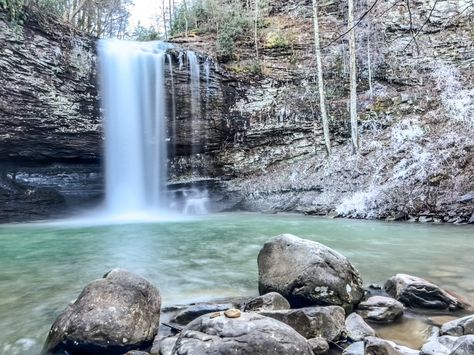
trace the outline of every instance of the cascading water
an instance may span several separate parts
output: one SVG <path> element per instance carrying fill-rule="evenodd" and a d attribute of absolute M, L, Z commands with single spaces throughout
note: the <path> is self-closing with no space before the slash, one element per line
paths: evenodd
<path fill-rule="evenodd" d="M 191 51 L 187 51 L 187 54 L 189 69 L 191 85 L 191 107 L 192 121 L 191 125 L 192 131 L 192 153 L 193 155 L 197 153 L 198 139 L 196 132 L 197 128 L 197 124 L 201 114 L 200 99 L 200 66 L 199 61 L 195 53 Z"/>
<path fill-rule="evenodd" d="M 167 208 L 166 194 L 167 164 L 165 114 L 165 87 L 164 74 L 166 51 L 170 45 L 160 42 L 132 42 L 104 40 L 98 44 L 101 76 L 102 103 L 105 115 L 105 153 L 106 207 L 108 214 L 119 215 L 137 214 Z"/>

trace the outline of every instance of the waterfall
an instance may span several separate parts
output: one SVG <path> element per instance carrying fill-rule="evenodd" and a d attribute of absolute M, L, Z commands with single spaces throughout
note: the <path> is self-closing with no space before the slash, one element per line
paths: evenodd
<path fill-rule="evenodd" d="M 169 54 L 167 54 L 168 65 L 168 69 L 170 77 L 171 83 L 171 118 L 172 122 L 171 137 L 172 149 L 171 156 L 174 157 L 176 156 L 176 145 L 177 133 L 176 128 L 177 130 L 176 124 L 177 126 L 176 117 L 176 97 L 174 77 L 173 70 L 172 56 Z"/>
<path fill-rule="evenodd" d="M 102 104 L 105 117 L 105 162 L 106 204 L 107 212 L 116 215 L 145 212 L 167 208 L 166 194 L 167 164 L 165 110 L 165 79 L 164 75 L 166 50 L 170 45 L 160 42 L 147 42 L 143 43 L 112 40 L 100 40 L 98 47 L 100 62 Z"/>

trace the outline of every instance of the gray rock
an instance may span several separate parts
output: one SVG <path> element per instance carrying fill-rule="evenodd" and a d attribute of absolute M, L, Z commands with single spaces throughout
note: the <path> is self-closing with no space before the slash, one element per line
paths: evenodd
<path fill-rule="evenodd" d="M 313 355 L 312 350 L 306 339 L 289 326 L 283 323 L 256 313 L 243 313 L 237 318 L 227 318 L 222 313 L 218 316 L 212 315 L 205 315 L 191 322 L 184 329 L 179 336 L 172 353 L 174 355 L 215 355 L 228 354 L 291 355 L 297 354 L 302 355 Z"/>
<path fill-rule="evenodd" d="M 439 337 L 433 337 L 426 343 L 422 347 L 420 351 L 420 355 L 449 355 L 455 343 L 458 338 L 450 336 L 443 336 Z"/>
<path fill-rule="evenodd" d="M 357 313 L 364 318 L 372 321 L 383 322 L 388 322 L 392 321 L 403 314 L 404 308 L 403 304 L 396 300 L 392 298 L 381 296 L 372 296 L 358 305 Z"/>
<path fill-rule="evenodd" d="M 347 332 L 347 336 L 354 341 L 359 341 L 369 336 L 375 336 L 375 331 L 365 322 L 361 316 L 356 313 L 352 313 L 346 318 L 345 325 Z"/>
<path fill-rule="evenodd" d="M 470 355 L 474 354 L 474 335 L 464 335 L 466 336 L 459 337 L 454 344 L 451 352 L 450 355 Z"/>
<path fill-rule="evenodd" d="M 365 344 L 365 355 L 402 355 L 402 353 L 396 350 L 388 341 L 375 337 L 367 337 L 364 342 Z"/>
<path fill-rule="evenodd" d="M 443 324 L 440 331 L 442 335 L 462 336 L 465 335 L 474 334 L 474 315 L 470 315 L 465 317 L 458 319 L 453 320 L 449 322 Z"/>
<path fill-rule="evenodd" d="M 174 347 L 178 338 L 176 335 L 175 337 L 171 337 L 165 338 L 160 341 L 159 348 L 159 354 L 162 355 L 171 355 Z"/>
<path fill-rule="evenodd" d="M 363 341 L 359 341 L 354 343 L 353 343 L 346 348 L 344 350 L 342 354 L 343 355 L 365 355 L 365 346 Z"/>
<path fill-rule="evenodd" d="M 265 243 L 258 256 L 259 282 L 259 288 L 260 294 L 274 291 L 283 295 L 293 307 L 301 307 L 315 305 L 337 305 L 347 308 L 351 308 L 360 301 L 363 295 L 362 281 L 358 272 L 344 256 L 333 250 L 319 243 L 307 240 L 288 234 L 284 234 L 273 238 Z"/>
<path fill-rule="evenodd" d="M 161 299 L 159 291 L 148 281 L 136 275 L 126 271 L 117 269 L 109 272 L 101 279 L 94 281 L 86 286 L 75 302 L 67 307 L 65 311 L 58 317 L 52 326 L 44 347 L 44 353 L 68 352 L 73 354 L 97 352 L 102 353 L 106 350 L 107 354 L 123 354 L 129 350 L 140 349 L 150 346 L 158 329 L 160 314 Z"/>
<path fill-rule="evenodd" d="M 264 295 L 254 298 L 244 305 L 243 310 L 246 311 L 252 311 L 273 310 L 283 310 L 290 309 L 290 304 L 283 296 L 276 292 L 271 292 Z"/>
<path fill-rule="evenodd" d="M 404 274 L 397 274 L 388 280 L 385 286 L 385 290 L 392 296 L 408 307 L 438 309 L 447 309 L 452 310 L 463 309 L 467 307 L 467 304 L 456 297 L 450 294 L 436 285 L 428 281 L 418 277 Z"/>
<path fill-rule="evenodd" d="M 234 308 L 233 303 L 215 304 L 200 303 L 198 304 L 192 305 L 179 312 L 170 322 L 175 323 L 181 325 L 185 325 L 197 318 L 205 314 L 216 312 L 224 311 L 228 309 Z"/>
<path fill-rule="evenodd" d="M 323 338 L 319 337 L 315 338 L 308 339 L 308 342 L 314 354 L 325 354 L 329 349 L 329 345 L 327 341 Z"/>
<path fill-rule="evenodd" d="M 131 350 L 124 354 L 127 355 L 150 355 L 150 353 L 143 351 L 135 350 Z"/>
<path fill-rule="evenodd" d="M 321 337 L 329 341 L 333 341 L 340 338 L 345 329 L 345 312 L 341 307 L 335 306 L 328 306 L 326 307 L 310 307 L 290 310 L 270 311 L 261 311 L 259 314 L 278 320 L 290 326 L 307 339 Z"/>

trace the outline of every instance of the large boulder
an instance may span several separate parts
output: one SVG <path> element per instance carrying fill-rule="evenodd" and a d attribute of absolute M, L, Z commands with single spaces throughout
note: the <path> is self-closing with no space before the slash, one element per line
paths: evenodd
<path fill-rule="evenodd" d="M 359 302 L 357 313 L 361 315 L 362 317 L 371 321 L 380 322 L 388 322 L 392 321 L 397 318 L 403 314 L 404 308 L 403 304 L 396 300 L 392 298 L 381 296 L 373 296 L 360 303 Z"/>
<path fill-rule="evenodd" d="M 468 306 L 465 302 L 452 295 L 433 283 L 418 277 L 405 274 L 397 274 L 388 280 L 384 286 L 387 293 L 388 293 L 408 307 L 419 308 L 441 309 L 452 310 L 463 309 Z"/>
<path fill-rule="evenodd" d="M 307 339 L 319 337 L 323 338 L 328 341 L 333 341 L 339 339 L 345 330 L 345 313 L 342 307 L 336 306 L 329 306 L 325 307 L 309 307 L 289 310 L 271 311 L 261 311 L 259 314 L 278 320 L 290 326 Z"/>
<path fill-rule="evenodd" d="M 283 296 L 276 292 L 271 292 L 252 299 L 243 306 L 243 310 L 247 312 L 250 311 L 275 310 L 283 310 L 290 309 L 290 304 Z"/>
<path fill-rule="evenodd" d="M 344 256 L 333 250 L 319 243 L 303 239 L 290 234 L 284 234 L 273 238 L 265 243 L 258 256 L 259 282 L 259 288 L 260 294 L 274 291 L 283 295 L 293 307 L 302 307 L 316 305 L 336 305 L 351 309 L 363 297 L 362 281 L 358 272 Z"/>
<path fill-rule="evenodd" d="M 123 270 L 115 269 L 106 274 L 102 279 L 94 281 L 85 287 L 75 302 L 69 305 L 66 309 L 56 320 L 52 326 L 46 341 L 43 352 L 47 354 L 121 354 L 133 349 L 140 349 L 151 345 L 158 329 L 160 314 L 161 300 L 159 290 L 146 280 L 132 273 Z"/>
<path fill-rule="evenodd" d="M 443 324 L 440 331 L 442 335 L 462 336 L 465 335 L 474 334 L 474 315 L 470 315 L 465 317 L 453 320 L 449 322 Z"/>
<path fill-rule="evenodd" d="M 256 313 L 240 313 L 232 314 L 232 319 L 221 312 L 217 312 L 200 317 L 187 325 L 179 336 L 172 353 L 174 355 L 218 355 L 225 354 L 292 355 L 296 354 L 303 355 L 314 355 L 306 339 L 289 326 L 274 319 L 266 317 Z"/>

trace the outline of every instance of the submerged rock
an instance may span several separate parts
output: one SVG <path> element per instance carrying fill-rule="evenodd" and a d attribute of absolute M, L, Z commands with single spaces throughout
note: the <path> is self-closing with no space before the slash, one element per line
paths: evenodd
<path fill-rule="evenodd" d="M 442 335 L 462 336 L 465 335 L 474 334 L 474 315 L 470 315 L 465 317 L 448 322 L 443 324 L 440 331 Z"/>
<path fill-rule="evenodd" d="M 344 256 L 333 250 L 319 243 L 303 239 L 290 234 L 284 234 L 273 238 L 264 244 L 258 255 L 259 285 L 260 294 L 274 291 L 279 293 L 285 297 L 293 307 L 301 307 L 315 305 L 337 305 L 349 308 L 358 303 L 363 296 L 362 281 L 358 272 Z"/>
<path fill-rule="evenodd" d="M 276 292 L 271 292 L 252 299 L 244 305 L 243 310 L 246 311 L 252 311 L 273 310 L 283 310 L 290 309 L 290 304 L 283 296 Z"/>
<path fill-rule="evenodd" d="M 161 300 L 159 290 L 146 280 L 132 273 L 123 270 L 115 269 L 106 274 L 104 278 L 94 281 L 86 286 L 75 302 L 69 306 L 56 320 L 52 326 L 45 344 L 43 352 L 47 354 L 89 354 L 94 353 L 123 354 L 129 350 L 140 349 L 151 345 L 158 329 L 160 314 Z"/>
<path fill-rule="evenodd" d="M 388 322 L 392 321 L 397 318 L 403 314 L 404 308 L 403 304 L 394 299 L 388 297 L 380 296 L 372 296 L 358 305 L 357 313 L 361 315 L 362 317 L 371 321 L 384 322 Z"/>
<path fill-rule="evenodd" d="M 452 310 L 463 309 L 467 307 L 468 305 L 456 297 L 450 294 L 438 286 L 428 281 L 418 277 L 404 274 L 397 274 L 388 280 L 385 286 L 385 290 L 392 296 L 408 307 Z"/>
<path fill-rule="evenodd" d="M 369 336 L 375 336 L 375 331 L 365 322 L 361 316 L 356 313 L 352 313 L 346 318 L 345 325 L 347 332 L 347 336 L 354 341 L 359 341 Z"/>
<path fill-rule="evenodd" d="M 266 317 L 256 313 L 242 313 L 239 318 L 228 318 L 223 315 L 212 318 L 208 315 L 204 315 L 190 323 L 181 333 L 172 352 L 173 355 L 214 355 L 227 354 L 292 355 L 296 354 L 303 355 L 313 355 L 312 350 L 306 339 L 289 326 L 274 319 Z"/>
<path fill-rule="evenodd" d="M 335 306 L 329 306 L 327 307 L 310 307 L 298 309 L 274 311 L 261 311 L 259 314 L 278 320 L 290 326 L 307 339 L 321 337 L 328 341 L 331 341 L 339 339 L 345 330 L 345 312 L 341 307 Z"/>

